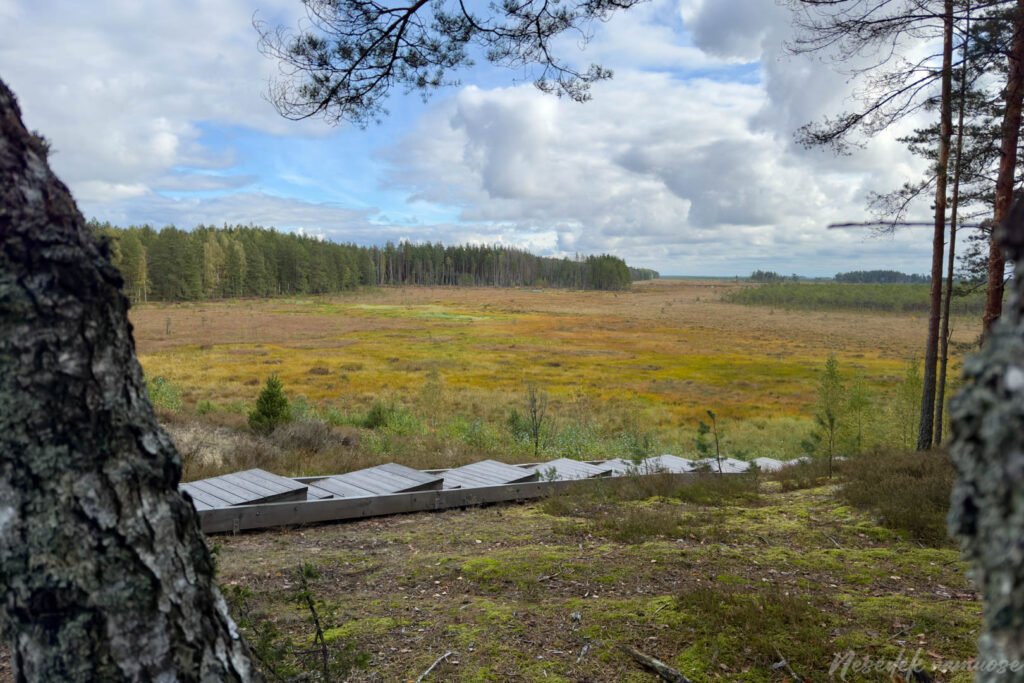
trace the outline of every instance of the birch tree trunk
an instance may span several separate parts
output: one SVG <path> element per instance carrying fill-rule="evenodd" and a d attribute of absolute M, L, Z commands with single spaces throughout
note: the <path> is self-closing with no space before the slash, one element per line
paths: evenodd
<path fill-rule="evenodd" d="M 17 681 L 246 681 L 254 678 L 248 654 L 213 580 L 213 567 L 192 506 L 176 492 L 181 472 L 179 455 L 154 418 L 134 350 L 121 278 L 90 234 L 67 188 L 48 169 L 45 143 L 25 129 L 13 93 L 0 80 L 0 591 L 0 631 L 9 643 Z"/>
<path fill-rule="evenodd" d="M 1005 223 L 994 231 L 994 237 L 1016 261 L 1014 288 L 1002 317 L 994 325 L 980 353 L 965 361 L 965 387 L 950 403 L 953 430 L 952 457 L 958 471 L 949 518 L 950 531 L 959 537 L 966 556 L 974 565 L 974 579 L 984 598 L 984 621 L 979 641 L 978 682 L 1024 681 L 1024 497 L 1024 314 L 1024 199 L 1018 198 Z"/>

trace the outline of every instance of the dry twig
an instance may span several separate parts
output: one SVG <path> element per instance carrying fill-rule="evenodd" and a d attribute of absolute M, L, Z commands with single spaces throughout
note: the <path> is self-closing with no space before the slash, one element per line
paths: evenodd
<path fill-rule="evenodd" d="M 680 672 L 657 659 L 650 656 L 628 645 L 619 645 L 620 649 L 622 650 L 643 666 L 658 674 L 663 680 L 669 683 L 691 683 L 693 682 Z"/>

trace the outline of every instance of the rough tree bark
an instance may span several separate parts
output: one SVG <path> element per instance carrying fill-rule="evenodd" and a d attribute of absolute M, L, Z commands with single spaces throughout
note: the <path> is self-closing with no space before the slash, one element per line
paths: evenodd
<path fill-rule="evenodd" d="M 192 506 L 176 492 L 181 470 L 179 455 L 154 418 L 135 353 L 120 276 L 90 234 L 67 188 L 48 169 L 45 143 L 25 129 L 13 93 L 0 80 L 0 591 L 0 631 L 9 643 L 17 681 L 252 681 L 250 658 L 213 581 L 213 567 Z"/>
<path fill-rule="evenodd" d="M 978 682 L 1024 681 L 1024 590 L 1024 408 L 1024 198 L 1018 197 L 1005 223 L 996 229 L 995 237 L 1016 262 L 1014 289 L 1001 319 L 993 327 L 980 353 L 965 361 L 965 387 L 949 404 L 953 430 L 952 457 L 958 472 L 949 517 L 950 531 L 959 537 L 966 557 L 973 562 L 975 580 L 984 597 L 984 620 L 979 641 Z"/>
<path fill-rule="evenodd" d="M 927 339 L 925 354 L 922 398 L 917 449 L 926 451 L 932 447 L 936 390 L 936 374 L 939 351 L 939 333 L 942 302 L 942 269 L 944 256 L 949 152 L 952 133 L 952 60 L 954 27 L 953 0 L 944 0 L 943 60 L 941 80 L 940 125 L 940 136 L 936 170 L 936 184 L 929 315 Z"/>
<path fill-rule="evenodd" d="M 1024 0 L 1017 0 L 1013 21 L 1014 30 L 1008 62 L 1007 84 L 1003 93 L 1004 101 L 1004 113 L 1001 129 L 1000 157 L 995 190 L 994 222 L 998 225 L 1003 223 L 1008 216 L 1013 198 L 1017 151 L 1022 118 L 1022 104 L 1024 100 Z M 1005 255 L 994 233 L 990 242 L 987 276 L 986 303 L 983 319 L 983 337 L 990 333 L 994 322 L 1001 316 L 1004 285 Z"/>

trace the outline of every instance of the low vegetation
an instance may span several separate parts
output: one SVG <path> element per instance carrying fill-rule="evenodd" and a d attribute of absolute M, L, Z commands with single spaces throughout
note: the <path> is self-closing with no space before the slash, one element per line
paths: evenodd
<path fill-rule="evenodd" d="M 864 310 L 899 313 L 927 313 L 929 306 L 929 284 L 895 284 L 770 282 L 762 285 L 737 289 L 729 294 L 728 301 L 739 304 L 763 306 L 784 309 L 815 310 Z M 978 291 L 952 299 L 952 308 L 954 315 L 980 316 L 984 309 L 984 292 Z"/>
<path fill-rule="evenodd" d="M 630 645 L 673 666 L 695 681 L 771 681 L 828 679 L 830 667 L 866 655 L 884 663 L 914 658 L 940 681 L 970 681 L 970 675 L 950 670 L 973 656 L 981 609 L 956 550 L 943 540 L 924 538 L 879 521 L 880 498 L 844 505 L 846 487 L 865 485 L 860 476 L 878 464 L 869 455 L 862 466 L 854 459 L 843 462 L 833 486 L 806 468 L 806 486 L 785 486 L 789 475 L 630 477 L 577 488 L 539 503 L 416 515 L 217 538 L 221 580 L 265 666 L 295 674 L 302 665 L 308 680 L 326 680 L 309 605 L 296 597 L 306 590 L 313 596 L 331 665 L 347 667 L 346 680 L 413 680 L 446 653 L 426 680 L 469 681 L 542 680 L 651 681 L 618 646 Z M 295 563 L 297 552 L 308 565 L 304 588 Z"/>
<path fill-rule="evenodd" d="M 887 527 L 905 532 L 912 538 L 923 543 L 942 544 L 948 539 L 946 519 L 955 472 L 952 463 L 944 452 L 897 452 L 877 450 L 843 462 L 843 484 L 839 493 L 844 500 L 873 514 L 879 523 Z"/>
<path fill-rule="evenodd" d="M 335 473 L 393 461 L 424 469 L 453 466 L 487 457 L 516 462 L 554 458 L 639 458 L 664 452 L 787 459 L 809 453 L 808 461 L 772 474 L 630 477 L 598 482 L 534 504 L 435 513 L 218 538 L 221 582 L 245 633 L 272 680 L 409 680 L 439 662 L 427 680 L 651 680 L 618 646 L 630 645 L 702 681 L 825 680 L 831 665 L 855 654 L 890 660 L 919 653 L 942 681 L 968 681 L 948 668 L 972 656 L 981 610 L 943 526 L 951 472 L 940 454 L 904 454 L 916 437 L 921 375 L 916 361 L 921 321 L 912 313 L 828 309 L 796 313 L 727 302 L 748 284 L 654 281 L 621 293 L 508 290 L 497 301 L 492 289 L 370 289 L 338 297 L 141 306 L 133 314 L 151 393 L 185 460 L 187 479 L 256 466 L 289 475 Z M 249 428 L 248 419 L 269 376 L 279 377 L 292 419 L 269 431 Z M 972 343 L 972 323 L 960 319 L 954 330 L 958 351 Z"/>
<path fill-rule="evenodd" d="M 815 441 L 821 376 L 834 353 L 844 388 L 836 454 L 914 446 L 920 389 L 919 365 L 913 362 L 920 326 L 913 316 L 854 312 L 790 313 L 724 303 L 722 296 L 746 286 L 729 282 L 651 281 L 623 293 L 512 289 L 496 300 L 492 288 L 373 288 L 337 297 L 140 306 L 132 311 L 141 357 L 157 407 L 188 458 L 187 477 L 205 476 L 256 462 L 281 473 L 295 475 L 346 471 L 390 460 L 422 468 L 457 465 L 484 457 L 515 461 L 563 457 L 590 459 L 672 453 L 697 456 L 700 423 L 715 413 L 718 449 L 711 433 L 704 440 L 722 456 L 790 458 L 827 449 L 827 441 Z M 246 420 L 270 374 L 280 379 L 292 413 L 291 441 L 252 432 Z M 547 400 L 541 429 L 530 426 L 529 387 Z M 954 324 L 954 352 L 967 348 L 972 334 L 967 320 Z"/>

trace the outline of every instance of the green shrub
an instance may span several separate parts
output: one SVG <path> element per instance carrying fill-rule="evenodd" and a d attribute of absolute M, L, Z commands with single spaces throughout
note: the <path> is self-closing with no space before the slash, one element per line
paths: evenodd
<path fill-rule="evenodd" d="M 367 413 L 362 425 L 368 429 L 380 429 L 387 426 L 396 410 L 394 403 L 380 400 L 376 400 L 371 406 Z"/>
<path fill-rule="evenodd" d="M 492 452 L 498 450 L 503 442 L 499 433 L 483 420 L 459 417 L 451 425 L 451 434 L 475 450 L 486 452 Z"/>
<path fill-rule="evenodd" d="M 580 460 L 600 458 L 610 454 L 608 447 L 602 440 L 599 433 L 592 426 L 570 423 L 565 425 L 552 435 L 551 439 L 550 448 L 556 456 Z"/>
<path fill-rule="evenodd" d="M 319 418 L 316 409 L 309 404 L 308 400 L 305 396 L 301 395 L 291 400 L 289 405 L 290 415 L 293 420 L 315 420 Z"/>
<path fill-rule="evenodd" d="M 530 437 L 530 427 L 527 419 L 517 408 L 511 408 L 506 419 L 506 424 L 509 432 L 514 440 L 524 442 L 528 442 Z"/>
<path fill-rule="evenodd" d="M 371 406 L 362 422 L 361 426 L 373 430 L 382 430 L 398 435 L 409 435 L 422 433 L 423 429 L 422 423 L 412 412 L 392 401 L 376 400 Z"/>
<path fill-rule="evenodd" d="M 279 378 L 275 375 L 271 375 L 267 380 L 265 385 L 258 398 L 255 409 L 248 414 L 248 424 L 253 431 L 263 434 L 268 434 L 274 431 L 277 427 L 290 421 L 291 414 L 288 400 L 283 391 L 283 386 Z"/>
<path fill-rule="evenodd" d="M 205 415 L 210 413 L 215 410 L 215 405 L 211 401 L 207 400 L 200 400 L 196 405 L 196 413 L 199 415 Z"/>
<path fill-rule="evenodd" d="M 924 452 L 904 452 L 879 450 L 848 459 L 842 463 L 842 479 L 841 496 L 851 504 L 874 513 L 884 526 L 906 532 L 915 540 L 934 545 L 944 545 L 949 543 L 946 527 L 946 519 L 955 471 L 946 454 L 940 451 Z"/>
<path fill-rule="evenodd" d="M 151 381 L 147 380 L 147 392 L 151 403 L 155 407 L 175 412 L 181 410 L 182 406 L 182 401 L 180 388 L 168 380 L 161 376 L 157 376 Z"/>

